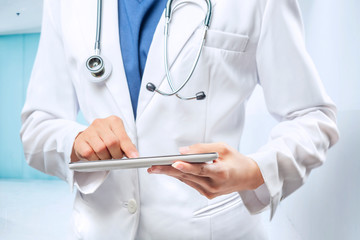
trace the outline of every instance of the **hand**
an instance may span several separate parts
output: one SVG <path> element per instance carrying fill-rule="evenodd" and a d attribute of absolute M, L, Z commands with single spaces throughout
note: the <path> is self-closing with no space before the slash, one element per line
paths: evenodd
<path fill-rule="evenodd" d="M 212 164 L 205 163 L 199 164 L 193 164 L 180 161 L 175 162 L 172 166 L 153 166 L 147 170 L 152 174 L 165 174 L 176 178 L 197 190 L 201 194 L 210 199 L 221 195 L 244 190 L 252 190 L 264 183 L 262 175 L 256 162 L 250 158 L 243 155 L 228 145 L 221 143 L 213 143 L 211 144 L 198 144 L 179 149 L 181 154 L 190 154 L 212 152 L 216 152 L 219 154 L 219 158 L 214 160 Z"/>
<path fill-rule="evenodd" d="M 111 116 L 104 119 L 96 119 L 87 129 L 80 133 L 75 139 L 71 156 L 71 162 L 79 161 L 80 159 L 95 160 L 102 160 L 116 158 L 121 158 L 125 155 L 129 158 L 134 158 L 139 156 L 138 151 L 126 133 L 122 120 L 115 116 Z"/>

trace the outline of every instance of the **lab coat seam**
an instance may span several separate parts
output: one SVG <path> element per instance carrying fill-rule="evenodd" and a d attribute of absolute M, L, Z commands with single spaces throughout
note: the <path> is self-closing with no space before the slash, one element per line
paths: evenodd
<path fill-rule="evenodd" d="M 250 39 L 248 35 L 244 34 L 241 34 L 230 32 L 219 30 L 210 29 L 209 28 L 207 37 L 205 42 L 204 47 L 216 49 L 223 50 L 231 52 L 240 52 L 238 53 L 246 52 L 246 48 Z M 220 43 L 219 42 L 223 37 L 227 37 L 228 41 Z M 229 49 L 231 48 L 238 48 L 236 49 Z M 199 29 L 195 32 L 200 31 Z M 218 41 L 213 41 L 217 39 Z M 228 44 L 230 43 L 228 42 L 232 43 L 234 44 Z"/>
<path fill-rule="evenodd" d="M 73 116 L 77 116 L 78 115 L 80 110 L 80 106 L 79 104 L 77 91 L 73 82 L 74 81 L 71 81 L 71 85 L 73 88 L 74 93 L 76 97 L 74 98 L 77 100 L 73 102 L 74 107 L 73 108 Z"/>
<path fill-rule="evenodd" d="M 213 226 L 212 228 L 213 222 L 212 224 L 213 220 L 211 216 L 209 217 L 209 221 L 210 227 L 209 225 L 210 233 L 210 240 L 214 239 L 213 238 Z"/>
<path fill-rule="evenodd" d="M 208 142 L 208 130 L 209 120 L 207 120 L 211 117 L 209 116 L 210 110 L 210 103 L 211 93 L 209 98 L 209 94 L 211 91 L 212 86 L 212 82 L 211 78 L 209 78 L 208 83 L 207 94 L 208 96 L 206 100 L 205 119 L 204 133 L 203 138 L 203 142 L 206 143 Z"/>
<path fill-rule="evenodd" d="M 39 154 L 46 154 L 50 152 L 55 151 L 57 152 L 57 148 L 55 148 L 57 147 L 45 150 L 41 149 L 31 150 L 28 152 L 29 151 L 24 151 L 24 153 L 27 157 L 28 156 Z"/>
<path fill-rule="evenodd" d="M 296 230 L 296 235 L 300 238 L 298 239 L 302 239 L 300 233 L 299 235 L 299 231 L 291 218 L 287 215 L 285 215 L 286 218 L 290 224 L 293 229 Z"/>
<path fill-rule="evenodd" d="M 254 197 L 255 193 L 253 190 L 249 190 L 251 191 L 244 191 L 238 192 L 241 197 L 243 201 L 244 205 L 248 211 L 251 215 L 255 215 L 263 212 L 269 209 L 270 207 L 270 201 L 268 205 L 264 205 L 261 201 L 254 203 L 254 199 L 256 202 L 257 198 Z"/>
<path fill-rule="evenodd" d="M 298 108 L 292 111 L 291 111 L 284 115 L 281 121 L 291 121 L 298 118 L 302 117 L 315 112 L 320 112 L 324 114 L 324 115 L 328 117 L 332 120 L 324 111 L 325 110 L 329 110 L 329 106 L 321 105 L 313 105 L 309 106 L 305 106 L 301 108 Z"/>
<path fill-rule="evenodd" d="M 239 33 L 235 33 L 230 31 L 225 31 L 221 29 L 211 28 L 211 29 L 209 28 L 208 32 L 213 32 L 217 34 L 221 34 L 228 35 L 232 36 L 236 38 L 248 38 L 250 37 L 246 34 Z"/>
<path fill-rule="evenodd" d="M 137 202 L 137 206 L 138 205 L 136 213 L 134 217 L 136 218 L 135 223 L 133 230 L 132 237 L 133 235 L 133 239 L 135 239 L 138 231 L 140 221 L 141 211 L 141 202 L 140 191 L 140 187 L 139 170 L 137 169 L 135 170 L 136 176 L 135 175 L 136 186 L 137 184 L 135 191 L 137 192 L 135 193 L 136 197 L 135 198 Z"/>
<path fill-rule="evenodd" d="M 61 33 L 60 29 L 57 27 L 56 26 L 55 21 L 53 15 L 52 9 L 49 8 L 50 3 L 47 2 L 51 2 L 51 0 L 47 0 L 49 1 L 44 1 L 44 5 L 43 12 L 46 13 L 47 11 L 50 21 L 51 24 L 49 24 L 53 27 L 54 31 L 59 39 L 61 39 L 61 34 L 59 33 Z M 45 18 L 43 18 L 43 21 L 42 25 L 44 25 Z M 60 7 L 59 9 L 56 10 L 60 11 Z"/>
<path fill-rule="evenodd" d="M 81 27 L 82 25 L 81 20 L 79 18 L 80 15 L 78 14 L 73 14 L 73 13 L 78 11 L 74 10 L 74 4 L 76 3 L 72 2 L 71 7 L 70 7 L 72 12 L 70 13 L 72 13 L 72 17 L 75 19 L 78 26 L 77 25 L 77 30 L 82 34 L 80 34 L 82 37 L 82 41 L 83 43 L 87 43 L 88 41 L 84 40 L 86 39 L 86 34 L 85 34 L 83 29 L 85 29 Z M 92 47 L 90 46 L 88 46 L 87 49 L 92 49 Z M 95 39 L 95 35 L 94 33 L 94 37 Z"/>
<path fill-rule="evenodd" d="M 65 181 L 68 179 L 67 169 L 56 169 L 56 171 L 52 172 L 49 171 L 49 169 L 52 169 L 47 166 L 48 161 L 45 161 L 45 152 L 37 152 L 39 153 L 29 154 L 25 154 L 26 161 L 27 161 L 29 165 L 35 169 L 36 169 L 51 176 L 55 176 Z M 31 164 L 35 161 L 33 160 L 38 158 L 44 158 L 42 167 L 37 167 L 39 166 L 35 163 L 36 164 Z M 60 153 L 55 150 L 51 151 L 47 151 L 46 153 L 48 154 L 51 152 L 55 152 L 59 154 L 60 154 L 60 158 L 64 158 L 64 153 L 60 152 Z"/>
<path fill-rule="evenodd" d="M 261 150 L 253 154 L 249 155 L 253 160 L 255 160 L 259 167 L 259 168 L 264 180 L 264 183 L 269 193 L 270 197 L 270 207 L 271 205 L 271 199 L 275 196 L 281 191 L 283 184 L 279 176 L 278 172 L 275 173 L 273 172 L 269 174 L 266 170 L 267 166 L 263 166 L 264 159 L 264 155 L 268 156 L 269 155 L 275 155 L 274 161 L 276 162 L 276 166 L 278 167 L 278 158 L 276 153 L 279 151 L 276 149 L 271 149 L 271 151 L 267 150 L 268 151 L 261 151 Z M 280 183 L 281 187 L 275 187 Z M 269 180 L 274 177 L 271 176 L 275 176 L 274 180 Z M 267 159 L 271 159 L 271 156 L 270 158 L 266 157 Z M 260 153 L 261 156 L 257 157 Z M 276 181 L 276 184 L 272 183 Z M 254 190 L 254 194 L 256 195 L 255 192 Z M 263 205 L 263 203 L 259 202 Z"/>
<path fill-rule="evenodd" d="M 50 152 L 55 151 L 59 153 L 65 153 L 67 149 L 59 150 L 57 146 L 53 146 L 55 147 L 51 147 L 46 149 L 41 148 L 40 150 L 39 148 L 28 150 L 24 148 L 24 154 L 31 155 L 42 153 L 45 155 L 46 154 Z M 81 129 L 87 127 L 85 126 L 75 122 L 72 122 L 76 124 L 74 125 L 75 127 L 77 123 L 78 125 L 80 127 L 75 129 L 73 128 L 68 129 L 68 133 L 64 135 L 65 138 L 72 134 L 74 130 L 77 131 L 77 133 L 75 136 L 78 134 L 78 131 L 81 127 Z M 47 119 L 42 122 L 46 121 L 57 120 L 59 119 Z M 66 148 L 66 144 L 65 143 L 64 148 Z M 71 146 L 72 148 L 72 145 Z"/>
<path fill-rule="evenodd" d="M 244 50 L 232 50 L 225 48 L 221 48 L 212 46 L 208 46 L 204 45 L 204 49 L 213 49 L 215 51 L 219 51 L 224 53 L 235 54 L 243 55 L 247 55 L 246 53 L 246 49 Z"/>
<path fill-rule="evenodd" d="M 236 205 L 241 203 L 242 201 L 239 195 L 237 194 L 233 196 L 232 196 L 217 203 L 210 204 L 206 207 L 196 211 L 196 212 L 193 213 L 193 217 L 196 218 L 209 217 L 214 216 L 223 212 L 230 208 L 234 207 Z"/>
<path fill-rule="evenodd" d="M 259 48 L 262 38 L 264 34 L 263 32 L 267 29 L 264 29 L 265 23 L 264 24 L 265 19 L 268 9 L 269 1 L 271 0 L 267 0 L 263 10 L 262 13 L 262 18 L 260 22 L 260 27 L 259 36 L 257 40 L 256 50 L 255 54 L 255 58 L 258 80 L 259 85 L 261 85 L 261 78 L 259 70 L 258 71 L 259 67 L 258 59 L 260 59 L 260 55 Z"/>
<path fill-rule="evenodd" d="M 262 209 L 263 209 L 269 205 L 269 203 L 265 204 L 264 205 L 263 201 L 261 201 L 258 195 L 254 189 L 254 195 L 256 199 L 258 202 L 259 203 L 262 205 Z M 269 187 L 265 184 L 267 183 L 264 183 L 265 187 L 267 188 Z M 271 196 L 268 197 L 271 198 Z"/>
<path fill-rule="evenodd" d="M 269 185 L 270 184 L 268 180 L 267 182 L 267 179 L 264 179 L 264 184 L 269 194 L 269 202 L 266 204 L 263 203 L 259 198 L 255 190 L 254 193 L 256 199 L 261 206 L 261 207 L 262 208 L 255 212 L 258 213 L 263 212 L 265 210 L 269 207 L 270 207 L 270 219 L 272 218 L 271 215 L 275 213 L 271 213 L 274 211 L 273 208 L 272 202 L 274 195 L 278 194 L 278 192 L 274 193 L 276 194 L 271 194 L 270 189 L 271 189 Z"/>

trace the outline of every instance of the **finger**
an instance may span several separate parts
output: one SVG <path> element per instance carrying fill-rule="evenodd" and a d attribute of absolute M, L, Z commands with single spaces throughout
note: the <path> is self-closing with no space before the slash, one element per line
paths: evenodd
<path fill-rule="evenodd" d="M 93 150 L 87 142 L 80 140 L 75 143 L 75 153 L 79 159 L 84 159 L 92 161 L 100 159 Z"/>
<path fill-rule="evenodd" d="M 123 157 L 123 153 L 121 149 L 120 143 L 120 139 L 116 136 L 112 130 L 107 128 L 101 128 L 103 129 L 98 129 L 98 133 L 101 139 L 102 140 L 111 156 L 110 158 L 119 159 L 120 159 Z"/>
<path fill-rule="evenodd" d="M 139 156 L 139 154 L 135 146 L 127 134 L 122 121 L 121 119 L 117 118 L 118 119 L 114 119 L 110 127 L 113 132 L 115 135 L 120 141 L 120 145 L 121 149 L 125 154 L 128 158 L 135 158 Z"/>
<path fill-rule="evenodd" d="M 99 136 L 93 136 L 88 138 L 87 142 L 94 151 L 99 158 L 99 159 L 104 160 L 111 159 L 111 156 L 105 144 Z"/>
<path fill-rule="evenodd" d="M 211 187 L 209 187 L 210 179 L 207 179 L 203 177 L 199 177 L 188 174 L 181 173 L 181 172 L 169 166 L 154 166 L 148 169 L 149 174 L 150 173 L 160 173 L 165 174 L 169 176 L 174 177 L 188 185 L 196 190 L 201 194 L 210 199 L 211 199 L 217 196 L 217 194 L 207 190 L 207 189 L 211 189 Z"/>
<path fill-rule="evenodd" d="M 205 189 L 210 189 L 211 187 L 211 179 L 207 177 L 196 176 L 194 175 L 182 172 L 170 166 L 153 166 L 147 170 L 150 173 L 159 174 L 163 174 L 180 179 L 187 180 L 194 182 L 201 186 Z"/>
<path fill-rule="evenodd" d="M 201 163 L 193 164 L 185 162 L 179 161 L 178 161 L 173 164 L 172 163 L 172 167 L 184 173 L 190 174 L 198 176 L 212 177 L 216 177 L 219 172 L 219 170 L 220 166 L 218 164 L 214 163 Z"/>

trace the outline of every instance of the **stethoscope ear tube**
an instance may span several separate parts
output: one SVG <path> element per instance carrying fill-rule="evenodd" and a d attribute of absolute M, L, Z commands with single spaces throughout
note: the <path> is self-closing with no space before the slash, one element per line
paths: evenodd
<path fill-rule="evenodd" d="M 206 0 L 207 4 L 207 13 L 204 21 L 204 25 L 208 27 L 210 27 L 210 24 L 212 12 L 212 5 L 210 0 Z"/>
<path fill-rule="evenodd" d="M 195 95 L 187 97 L 182 97 L 179 93 L 185 86 L 189 81 L 192 76 L 199 61 L 203 48 L 205 41 L 207 31 L 210 25 L 210 22 L 212 10 L 211 0 L 205 0 L 207 4 L 207 12 L 204 21 L 204 28 L 201 43 L 190 71 L 188 75 L 181 85 L 176 89 L 173 83 L 169 68 L 168 61 L 168 34 L 172 11 L 172 4 L 173 0 L 168 0 L 165 11 L 164 46 L 164 63 L 166 74 L 167 81 L 170 87 L 171 92 L 167 93 L 160 90 L 152 83 L 147 83 L 146 88 L 151 92 L 156 92 L 164 96 L 170 96 L 174 95 L 180 99 L 185 100 L 189 100 L 193 99 L 202 100 L 207 97 L 203 91 L 199 92 Z M 185 3 L 186 2 L 182 2 L 173 7 L 175 10 L 178 5 Z M 193 3 L 200 6 L 200 3 Z"/>
<path fill-rule="evenodd" d="M 180 99 L 185 100 L 190 100 L 194 99 L 198 100 L 202 100 L 206 98 L 206 94 L 202 91 L 201 91 L 197 93 L 196 94 L 195 96 L 187 97 L 182 97 L 178 94 L 174 94 Z M 167 96 L 172 96 L 168 94 L 157 89 L 155 85 L 153 83 L 149 82 L 146 86 L 146 89 L 151 92 L 155 92 L 154 91 L 162 95 Z"/>

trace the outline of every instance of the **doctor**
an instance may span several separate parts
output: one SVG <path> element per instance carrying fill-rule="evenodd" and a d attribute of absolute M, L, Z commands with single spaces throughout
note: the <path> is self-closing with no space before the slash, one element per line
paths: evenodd
<path fill-rule="evenodd" d="M 256 0 L 250 1 L 228 0 L 212 0 L 209 14 L 209 1 L 201 0 L 179 5 L 180 1 L 174 0 L 171 7 L 171 22 L 164 36 L 165 17 L 163 11 L 166 1 L 104 1 L 100 9 L 96 0 L 63 1 L 45 0 L 42 34 L 23 112 L 21 136 L 27 161 L 32 167 L 65 180 L 77 189 L 73 212 L 74 239 L 267 239 L 258 213 L 270 207 L 272 217 L 279 202 L 302 185 L 313 168 L 323 164 L 327 149 L 337 141 L 338 135 L 335 120 L 335 106 L 326 94 L 315 68 L 305 48 L 301 18 L 297 0 Z M 86 158 L 90 160 L 170 154 L 179 153 L 219 152 L 219 158 L 212 164 L 193 165 L 181 162 L 166 167 L 154 166 L 148 169 L 135 169 L 90 173 L 71 172 L 68 167 L 68 162 Z M 238 152 L 243 127 L 246 102 L 257 84 L 262 86 L 269 111 L 280 123 L 272 130 L 268 143 L 251 155 L 245 156 Z M 76 122 L 79 109 L 90 124 L 86 127 Z M 200 95 L 199 100 L 186 100 L 180 99 Z M 99 8 L 102 13 L 101 25 L 97 24 Z M 204 35 L 206 41 L 198 54 Z M 158 92 L 175 94 L 165 97 Z M 185 82 L 184 88 L 175 92 Z M 207 30 L 206 19 L 210 22 Z M 94 51 L 94 38 L 97 43 Z"/>

